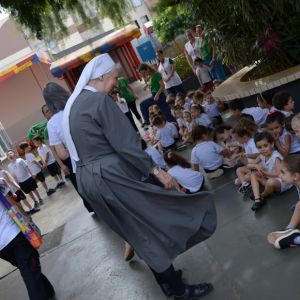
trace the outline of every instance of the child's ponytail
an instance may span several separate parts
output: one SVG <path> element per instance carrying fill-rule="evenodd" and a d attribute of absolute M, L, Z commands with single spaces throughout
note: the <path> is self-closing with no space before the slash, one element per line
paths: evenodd
<path fill-rule="evenodd" d="M 186 158 L 180 155 L 175 152 L 167 151 L 169 152 L 164 153 L 163 158 L 168 166 L 171 167 L 173 167 L 177 165 L 181 166 L 183 168 L 191 168 L 191 164 L 188 162 Z"/>
<path fill-rule="evenodd" d="M 236 134 L 240 137 L 242 137 L 246 135 L 252 137 L 253 137 L 256 132 L 258 131 L 259 127 L 255 122 L 247 118 L 240 118 L 239 120 L 234 126 L 231 133 Z"/>

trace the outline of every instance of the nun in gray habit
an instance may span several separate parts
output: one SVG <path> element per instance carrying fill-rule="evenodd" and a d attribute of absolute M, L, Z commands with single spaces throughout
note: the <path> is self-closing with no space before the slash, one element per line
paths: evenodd
<path fill-rule="evenodd" d="M 107 53 L 96 57 L 87 64 L 80 77 L 75 90 L 69 99 L 65 107 L 63 119 L 64 132 L 68 149 L 72 158 L 76 163 L 76 173 L 78 190 L 91 205 L 95 212 L 110 228 L 131 245 L 140 258 L 147 263 L 164 293 L 169 296 L 173 293 L 176 300 L 200 299 L 210 292 L 212 288 L 211 283 L 201 283 L 197 285 L 185 285 L 180 279 L 181 272 L 175 271 L 172 262 L 180 254 L 210 237 L 216 229 L 217 221 L 213 193 L 205 192 L 189 195 L 178 192 L 173 186 L 173 178 L 157 166 L 150 156 L 141 149 L 141 141 L 127 118 L 109 95 L 117 86 L 119 73 L 119 65 L 114 62 Z"/>

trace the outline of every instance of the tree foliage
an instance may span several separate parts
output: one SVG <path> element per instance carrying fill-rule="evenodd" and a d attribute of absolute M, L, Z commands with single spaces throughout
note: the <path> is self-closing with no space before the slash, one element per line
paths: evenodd
<path fill-rule="evenodd" d="M 66 24 L 68 17 L 72 17 L 75 23 L 79 22 L 84 24 L 88 27 L 91 23 L 91 19 L 99 12 L 100 18 L 108 18 L 111 20 L 115 27 L 124 26 L 129 20 L 128 12 L 132 9 L 132 5 L 125 0 L 87 0 L 84 2 L 80 0 L 0 0 L 0 11 L 5 10 L 21 27 L 26 29 L 34 36 L 41 40 L 45 40 L 53 38 L 55 34 L 59 33 L 62 36 L 68 36 L 67 25 Z"/>
<path fill-rule="evenodd" d="M 228 63 L 239 65 L 250 65 L 254 63 L 259 65 L 253 76 L 258 77 L 262 74 L 271 74 L 293 66 L 300 63 L 300 0 L 201 0 L 180 0 L 176 2 L 169 0 L 158 0 L 157 11 L 164 10 L 166 6 L 171 5 L 172 11 L 176 6 L 178 10 L 184 10 L 188 12 L 188 17 L 197 23 L 202 25 L 209 40 L 215 39 L 219 54 L 222 54 L 223 60 Z M 260 41 L 261 37 L 266 33 L 268 28 L 268 36 L 277 37 L 283 42 L 276 45 L 278 51 L 273 51 L 272 47 L 273 43 L 265 37 L 265 44 Z M 271 47 L 267 50 L 272 52 L 271 56 L 259 47 Z M 173 30 L 171 34 L 176 34 L 176 30 Z M 169 17 L 173 20 L 173 15 Z"/>

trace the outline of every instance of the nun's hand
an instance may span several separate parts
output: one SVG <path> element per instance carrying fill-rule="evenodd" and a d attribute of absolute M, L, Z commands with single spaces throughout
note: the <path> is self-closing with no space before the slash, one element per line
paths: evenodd
<path fill-rule="evenodd" d="M 171 189 L 174 185 L 173 178 L 170 174 L 166 172 L 161 169 L 160 168 L 159 173 L 156 177 L 164 186 L 164 188 L 168 190 L 169 189 Z"/>

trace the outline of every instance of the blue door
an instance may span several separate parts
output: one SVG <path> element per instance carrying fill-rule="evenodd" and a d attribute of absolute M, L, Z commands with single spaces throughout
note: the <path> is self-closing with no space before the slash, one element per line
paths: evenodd
<path fill-rule="evenodd" d="M 153 47 L 150 41 L 147 41 L 147 42 L 140 45 L 136 47 L 140 56 L 142 60 L 142 61 L 147 63 L 152 64 L 156 63 L 156 55 Z"/>

